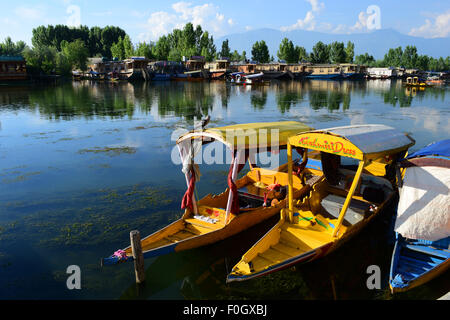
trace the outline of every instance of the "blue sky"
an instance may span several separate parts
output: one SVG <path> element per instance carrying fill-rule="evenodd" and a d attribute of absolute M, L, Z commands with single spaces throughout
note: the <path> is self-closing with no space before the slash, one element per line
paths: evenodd
<path fill-rule="evenodd" d="M 21 40 L 31 43 L 32 29 L 40 25 L 59 24 L 96 26 L 117 25 L 124 29 L 131 37 L 133 42 L 153 40 L 177 27 L 183 26 L 186 22 L 191 21 L 195 24 L 200 24 L 217 38 L 232 33 L 238 33 L 261 28 L 271 28 L 288 31 L 298 29 L 312 30 L 328 33 L 352 33 L 369 32 L 375 28 L 391 28 L 405 34 L 429 38 L 446 37 L 450 36 L 450 4 L 448 0 L 442 1 L 428 0 L 425 7 L 423 0 L 396 1 L 379 0 L 340 1 L 332 0 L 279 0 L 275 1 L 239 0 L 216 1 L 210 0 L 164 1 L 146 0 L 123 1 L 109 0 L 52 0 L 46 1 L 24 0 L 18 1 L 0 0 L 1 9 L 0 18 L 0 41 L 10 35 L 14 41 Z"/>

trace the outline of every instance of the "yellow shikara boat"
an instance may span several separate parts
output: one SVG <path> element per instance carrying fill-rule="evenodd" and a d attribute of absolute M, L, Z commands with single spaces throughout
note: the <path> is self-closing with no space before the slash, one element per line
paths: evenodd
<path fill-rule="evenodd" d="M 281 210 L 279 222 L 242 256 L 241 260 L 235 265 L 227 278 L 227 282 L 246 280 L 264 275 L 286 268 L 295 264 L 308 262 L 328 254 L 360 230 L 379 213 L 394 195 L 396 174 L 395 162 L 403 157 L 407 151 L 415 142 L 412 138 L 390 127 L 382 125 L 361 125 L 332 128 L 307 132 L 289 138 L 287 149 L 288 154 L 289 208 Z M 292 171 L 292 147 L 320 151 L 323 171 L 324 175 L 312 187 L 308 194 L 299 198 L 295 193 Z"/>
<path fill-rule="evenodd" d="M 274 170 L 255 167 L 254 157 L 260 153 L 270 152 L 276 154 L 277 150 L 286 149 L 289 136 L 312 129 L 301 123 L 293 121 L 284 122 L 254 123 L 234 125 L 189 132 L 178 138 L 177 143 L 181 158 L 188 188 L 182 202 L 182 208 L 186 210 L 180 219 L 141 240 L 144 258 L 190 249 L 213 243 L 238 233 L 279 213 L 287 204 L 286 190 L 288 183 L 287 163 Z M 231 154 L 231 164 L 228 176 L 228 187 L 224 193 L 216 195 L 208 195 L 197 201 L 195 197 L 195 183 L 200 176 L 198 165 L 193 161 L 204 145 L 213 142 L 222 143 Z M 102 259 L 103 265 L 115 264 L 120 262 L 133 260 L 131 247 L 116 251 L 112 256 Z M 309 191 L 310 185 L 306 182 L 301 181 L 299 177 L 293 176 L 291 180 L 291 191 L 297 198 Z M 312 166 L 304 169 L 306 176 L 312 181 L 316 177 L 321 176 L 320 165 L 315 170 Z M 248 161 L 251 169 L 243 178 L 237 179 L 238 173 Z"/>
<path fill-rule="evenodd" d="M 405 85 L 409 87 L 425 87 L 432 86 L 432 85 L 426 82 L 422 81 L 419 80 L 419 77 L 408 77 L 406 80 L 406 81 Z"/>

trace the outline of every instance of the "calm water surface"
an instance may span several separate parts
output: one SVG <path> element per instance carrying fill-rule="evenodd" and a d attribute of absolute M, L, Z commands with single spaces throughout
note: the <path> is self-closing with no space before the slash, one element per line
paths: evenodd
<path fill-rule="evenodd" d="M 0 299 L 244 299 L 390 299 L 387 282 L 393 244 L 391 219 L 394 207 L 374 221 L 358 236 L 325 259 L 246 282 L 225 285 L 226 274 L 248 248 L 274 224 L 276 217 L 242 234 L 208 247 L 146 260 L 147 284 L 138 291 L 134 284 L 133 264 L 101 268 L 100 259 L 129 244 L 129 230 L 138 229 L 143 237 L 180 217 L 180 201 L 185 189 L 185 181 L 180 166 L 172 163 L 171 158 L 176 136 L 172 133 L 179 128 L 191 129 L 195 120 L 211 115 L 210 127 L 249 122 L 296 120 L 315 128 L 368 123 L 387 124 L 409 133 L 416 141 L 413 151 L 430 143 L 450 136 L 450 101 L 448 88 L 432 88 L 410 92 L 398 82 L 384 81 L 340 82 L 326 81 L 292 82 L 274 82 L 270 86 L 257 88 L 231 87 L 222 82 L 188 83 L 107 83 L 71 82 L 54 86 L 0 86 Z M 203 174 L 198 192 L 221 192 L 226 186 L 227 166 L 202 166 Z M 450 282 L 448 273 L 433 281 L 399 298 L 434 299 L 448 291 Z M 66 289 L 66 267 L 77 264 L 82 269 L 82 290 Z M 380 266 L 383 278 L 381 290 L 368 290 L 366 268 L 373 264 Z"/>

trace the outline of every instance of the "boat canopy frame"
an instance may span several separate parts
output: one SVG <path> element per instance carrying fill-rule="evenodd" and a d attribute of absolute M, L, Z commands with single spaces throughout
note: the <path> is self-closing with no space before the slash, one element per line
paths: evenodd
<path fill-rule="evenodd" d="M 183 171 L 185 175 L 188 188 L 190 188 L 191 180 L 196 174 L 194 159 L 196 153 L 200 150 L 202 145 L 215 141 L 218 141 L 225 145 L 232 153 L 232 160 L 230 166 L 231 177 L 229 177 L 229 186 L 236 181 L 240 169 L 239 165 L 245 165 L 249 151 L 256 151 L 263 147 L 265 151 L 270 151 L 274 148 L 286 148 L 290 137 L 301 132 L 309 131 L 313 129 L 300 122 L 292 121 L 285 121 L 281 122 L 267 122 L 240 124 L 206 129 L 194 130 L 180 136 L 176 142 L 183 165 Z M 235 195 L 230 191 L 227 205 L 225 222 L 228 222 Z M 194 213 L 198 213 L 197 205 L 193 191 L 192 193 L 192 200 Z M 277 130 L 276 140 L 272 139 L 272 130 Z"/>
<path fill-rule="evenodd" d="M 390 157 L 403 151 L 407 151 L 409 147 L 415 144 L 415 140 L 408 135 L 386 125 L 355 125 L 349 126 L 337 127 L 306 132 L 300 134 L 289 138 L 287 147 L 288 161 L 289 188 L 288 192 L 289 202 L 288 212 L 290 221 L 293 221 L 294 206 L 293 200 L 292 147 L 299 147 L 328 153 L 340 156 L 353 158 L 359 160 L 358 167 L 344 203 L 339 215 L 336 227 L 334 228 L 332 236 L 336 237 L 343 222 L 344 218 L 362 174 L 364 167 L 380 157 L 386 156 Z"/>

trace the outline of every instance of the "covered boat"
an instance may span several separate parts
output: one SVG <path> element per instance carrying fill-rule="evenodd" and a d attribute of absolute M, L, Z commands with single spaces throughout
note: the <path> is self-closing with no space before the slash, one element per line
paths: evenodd
<path fill-rule="evenodd" d="M 289 208 L 281 210 L 279 222 L 242 256 L 241 260 L 235 265 L 227 278 L 228 282 L 245 280 L 265 275 L 286 268 L 295 264 L 308 262 L 328 254 L 359 231 L 380 212 L 391 199 L 395 191 L 394 183 L 395 179 L 395 161 L 403 158 L 409 147 L 416 143 L 409 136 L 385 125 L 358 125 L 319 130 L 307 132 L 288 138 Z M 319 151 L 324 175 L 312 187 L 311 191 L 305 196 L 298 197 L 295 193 L 292 169 L 292 148 L 301 148 Z"/>
<path fill-rule="evenodd" d="M 401 167 L 405 169 L 403 183 L 400 193 L 400 197 L 395 225 L 396 241 L 392 258 L 389 283 L 392 293 L 405 291 L 423 284 L 449 269 L 450 263 L 450 138 L 430 145 L 412 154 L 400 163 Z"/>
<path fill-rule="evenodd" d="M 286 149 L 288 137 L 309 130 L 309 127 L 299 122 L 291 121 L 284 122 L 254 123 L 234 125 L 203 130 L 195 130 L 181 136 L 177 141 L 188 188 L 182 200 L 182 209 L 186 210 L 180 219 L 141 240 L 144 258 L 156 256 L 172 252 L 190 249 L 213 243 L 231 236 L 240 232 L 279 213 L 282 208 L 286 206 L 286 191 L 288 183 L 287 164 L 273 170 L 256 167 L 255 158 L 257 154 L 267 152 L 275 153 L 279 150 Z M 202 146 L 214 142 L 221 143 L 226 147 L 226 151 L 231 153 L 231 163 L 227 179 L 228 187 L 225 192 L 217 195 L 208 195 L 197 201 L 195 195 L 195 184 L 200 178 L 199 167 L 194 161 Z M 132 249 L 128 247 L 104 259 L 103 264 L 114 264 L 124 261 L 133 261 Z M 310 187 L 308 183 L 303 181 L 298 177 L 292 177 L 291 182 L 291 191 L 297 198 L 309 191 Z M 310 168 L 305 169 L 311 181 L 316 177 L 321 175 L 320 167 Z M 248 161 L 251 170 L 241 179 L 237 179 L 237 175 Z"/>

